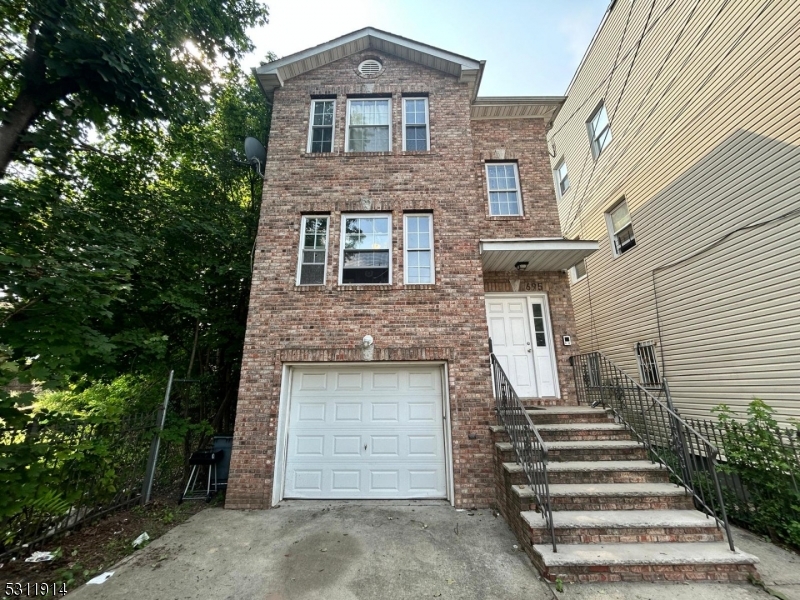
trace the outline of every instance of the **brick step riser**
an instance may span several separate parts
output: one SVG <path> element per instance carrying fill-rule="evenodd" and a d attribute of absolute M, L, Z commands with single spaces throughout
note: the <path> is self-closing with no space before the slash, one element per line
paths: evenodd
<path fill-rule="evenodd" d="M 567 511 L 656 510 L 693 510 L 694 506 L 691 497 L 685 496 L 666 496 L 662 495 L 642 496 L 575 496 L 565 496 L 551 497 L 552 510 Z"/>
<path fill-rule="evenodd" d="M 666 483 L 670 480 L 666 471 L 586 471 L 562 472 L 548 470 L 548 484 L 590 484 L 613 483 Z M 521 471 L 507 472 L 511 485 L 528 485 L 527 476 Z"/>
<path fill-rule="evenodd" d="M 716 528 L 694 527 L 652 527 L 630 528 L 595 527 L 577 528 L 560 528 L 556 527 L 555 532 L 557 544 L 608 544 L 631 543 L 661 543 L 684 542 L 719 542 L 725 540 L 721 530 Z M 531 529 L 530 537 L 532 544 L 543 545 L 550 544 L 550 534 L 545 529 Z"/>
<path fill-rule="evenodd" d="M 631 447 L 629 448 L 607 448 L 588 451 L 585 449 L 555 449 L 551 448 L 547 451 L 550 462 L 569 462 L 592 461 L 620 461 L 647 460 L 647 453 L 644 447 Z"/>
<path fill-rule="evenodd" d="M 590 454 L 583 449 L 567 449 L 559 450 L 549 449 L 548 454 L 549 462 L 569 462 L 592 461 L 622 461 L 647 460 L 646 451 L 641 447 L 634 448 L 612 449 L 605 449 Z M 513 449 L 509 450 L 501 450 L 497 449 L 498 455 L 503 462 L 517 462 L 517 457 Z"/>
<path fill-rule="evenodd" d="M 614 421 L 604 412 L 593 414 L 583 414 L 579 415 L 569 414 L 557 414 L 535 411 L 529 414 L 534 425 L 545 424 L 566 424 L 589 423 L 609 423 Z"/>
<path fill-rule="evenodd" d="M 563 430 L 554 431 L 540 430 L 539 432 L 542 438 L 545 442 L 568 441 L 606 441 L 610 440 L 627 441 L 631 440 L 631 434 L 626 430 L 610 430 L 606 431 L 600 430 Z"/>
<path fill-rule="evenodd" d="M 638 566 L 630 565 L 608 566 L 601 565 L 593 566 L 559 566 L 548 569 L 533 550 L 529 555 L 537 568 L 544 578 L 552 582 L 559 578 L 563 583 L 633 582 L 746 582 L 750 576 L 757 575 L 755 568 L 750 565 L 709 564 L 693 565 L 648 565 Z"/>
<path fill-rule="evenodd" d="M 565 406 L 564 400 L 552 398 L 550 399 L 522 399 L 521 402 L 523 406 L 527 408 L 542 407 L 548 407 Z"/>
<path fill-rule="evenodd" d="M 572 471 L 568 472 L 548 470 L 548 480 L 550 484 L 595 484 L 618 483 L 666 483 L 670 480 L 666 471 L 606 471 L 602 470 L 594 471 Z"/>

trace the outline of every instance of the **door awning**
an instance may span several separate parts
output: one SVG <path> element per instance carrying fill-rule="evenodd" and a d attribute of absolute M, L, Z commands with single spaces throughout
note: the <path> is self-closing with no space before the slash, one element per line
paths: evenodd
<path fill-rule="evenodd" d="M 520 270 L 533 271 L 562 271 L 568 269 L 580 261 L 598 250 L 600 244 L 596 241 L 570 240 L 559 238 L 538 238 L 534 239 L 516 239 L 480 240 L 480 253 L 484 271 L 513 271 L 518 270 L 516 265 L 520 263 L 527 263 L 526 267 Z"/>

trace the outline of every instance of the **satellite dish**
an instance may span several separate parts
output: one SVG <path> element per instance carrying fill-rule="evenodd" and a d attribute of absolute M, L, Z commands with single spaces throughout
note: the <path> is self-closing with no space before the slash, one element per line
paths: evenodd
<path fill-rule="evenodd" d="M 247 137 L 244 142 L 244 146 L 247 162 L 257 170 L 261 174 L 266 161 L 266 151 L 263 145 L 254 137 Z"/>

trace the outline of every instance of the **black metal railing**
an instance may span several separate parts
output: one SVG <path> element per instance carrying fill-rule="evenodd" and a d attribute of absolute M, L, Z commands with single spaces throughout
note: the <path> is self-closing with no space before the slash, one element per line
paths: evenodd
<path fill-rule="evenodd" d="M 496 410 L 514 448 L 519 464 L 521 465 L 536 499 L 539 510 L 550 532 L 554 553 L 557 551 L 547 473 L 548 452 L 545 444 L 494 353 L 490 354 L 496 403 Z"/>
<path fill-rule="evenodd" d="M 724 527 L 730 548 L 734 550 L 733 540 L 726 512 L 717 469 L 719 450 L 705 437 L 681 417 L 670 405 L 666 385 L 656 394 L 640 385 L 601 353 L 595 352 L 570 357 L 574 375 L 579 403 L 595 406 L 600 405 L 612 410 L 616 419 L 627 427 L 646 448 L 652 461 L 660 463 L 669 470 L 673 479 L 691 493 L 699 510 L 716 519 L 718 526 Z"/>

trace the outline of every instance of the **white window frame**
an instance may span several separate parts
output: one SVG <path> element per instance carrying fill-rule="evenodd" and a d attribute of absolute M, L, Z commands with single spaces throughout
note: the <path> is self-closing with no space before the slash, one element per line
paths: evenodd
<path fill-rule="evenodd" d="M 613 134 L 604 101 L 601 101 L 592 113 L 586 123 L 587 130 L 589 135 L 592 154 L 595 160 L 597 159 L 613 140 Z M 602 131 L 608 131 L 608 136 L 605 144 L 601 147 L 599 146 L 598 141 L 599 136 L 592 124 L 596 117 L 603 110 L 606 114 L 607 125 Z"/>
<path fill-rule="evenodd" d="M 311 147 L 312 143 L 314 125 L 313 124 L 315 104 L 319 102 L 333 102 L 333 122 L 331 126 L 332 131 L 331 142 L 331 148 L 330 152 L 333 152 L 335 148 L 336 124 L 336 99 L 332 98 L 319 98 L 317 99 L 312 99 L 310 108 L 309 123 L 306 152 L 310 154 L 312 151 Z M 323 152 L 322 154 L 327 154 Z"/>
<path fill-rule="evenodd" d="M 403 151 L 406 151 L 406 102 L 410 100 L 418 101 L 423 99 L 425 110 L 426 145 L 427 147 L 425 151 L 430 151 L 430 120 L 428 98 L 423 96 L 408 96 L 402 98 L 402 147 Z"/>
<path fill-rule="evenodd" d="M 381 286 L 392 285 L 393 281 L 393 241 L 392 218 L 392 213 L 388 212 L 375 212 L 373 213 L 342 213 L 340 224 L 340 243 L 339 256 L 338 279 L 339 285 L 348 286 Z M 346 219 L 351 218 L 380 218 L 384 217 L 388 219 L 388 234 L 389 238 L 388 249 L 389 254 L 388 269 L 389 272 L 388 283 L 343 283 L 344 255 L 345 249 Z"/>
<path fill-rule="evenodd" d="M 348 98 L 346 106 L 345 140 L 345 145 L 344 149 L 345 153 L 354 152 L 349 150 L 350 118 L 350 109 L 352 101 L 374 100 L 387 101 L 388 103 L 388 150 L 384 151 L 367 151 L 370 152 L 392 152 L 393 147 L 392 122 L 392 98 L 386 97 L 364 97 L 362 98 Z"/>
<path fill-rule="evenodd" d="M 553 172 L 554 172 L 555 187 L 557 192 L 558 198 L 562 198 L 570 189 L 568 168 L 564 178 L 567 180 L 567 188 L 562 190 L 562 182 L 563 180 L 560 175 L 560 170 L 563 166 L 565 168 L 567 167 L 565 159 L 562 158 L 557 164 Z"/>
<path fill-rule="evenodd" d="M 588 274 L 588 269 L 585 262 L 585 258 L 580 261 L 572 266 L 569 270 L 572 283 L 576 283 L 586 278 Z M 584 262 L 584 273 L 582 276 L 578 276 L 576 267 L 580 262 Z"/>
<path fill-rule="evenodd" d="M 612 254 L 614 258 L 621 256 L 636 246 L 636 240 L 635 231 L 632 225 L 632 220 L 629 207 L 627 206 L 627 202 L 624 198 L 615 204 L 605 212 L 605 217 L 611 243 Z M 618 230 L 615 230 L 613 225 L 612 214 L 623 205 L 625 205 L 628 215 L 628 225 L 625 226 Z M 629 224 L 632 230 L 634 243 L 633 245 L 622 250 L 620 250 L 617 241 L 617 237 L 618 233 L 625 229 Z"/>
<path fill-rule="evenodd" d="M 315 286 L 324 285 L 327 280 L 327 270 L 328 256 L 330 244 L 330 215 L 324 214 L 318 215 L 303 215 L 301 222 L 300 236 L 298 258 L 296 280 L 296 286 Z M 303 256 L 305 240 L 305 235 L 306 223 L 308 219 L 319 219 L 326 218 L 325 239 L 325 255 L 323 267 L 323 278 L 322 283 L 301 284 L 301 271 L 303 263 Z"/>
<path fill-rule="evenodd" d="M 485 163 L 485 173 L 487 196 L 489 215 L 493 217 L 520 217 L 524 216 L 523 209 L 523 205 L 521 191 L 521 184 L 519 175 L 518 164 L 515 162 L 506 162 L 500 161 L 498 162 L 489 162 Z M 512 191 L 510 190 L 491 190 L 490 186 L 489 167 L 496 166 L 506 166 L 511 164 L 514 168 L 516 188 L 517 206 L 518 210 L 517 214 L 510 214 L 506 215 L 498 214 L 494 214 L 492 210 L 491 193 L 501 191 Z"/>
<path fill-rule="evenodd" d="M 433 228 L 433 213 L 408 213 L 404 215 L 404 236 L 403 243 L 404 253 L 403 257 L 404 265 L 404 285 L 435 285 L 436 278 L 435 273 L 434 245 Z M 408 219 L 411 217 L 424 217 L 428 217 L 429 225 L 429 236 L 430 246 L 428 250 L 430 252 L 431 278 L 430 282 L 421 283 L 417 282 L 413 283 L 408 283 Z"/>
<path fill-rule="evenodd" d="M 658 363 L 658 359 L 656 351 L 656 343 L 651 340 L 646 340 L 648 341 L 639 342 L 634 346 L 634 350 L 636 357 L 640 380 L 642 386 L 648 388 L 662 387 L 662 380 Z M 648 348 L 651 354 L 653 362 L 652 367 L 655 372 L 657 380 L 655 383 L 647 381 L 645 376 L 640 348 Z"/>

